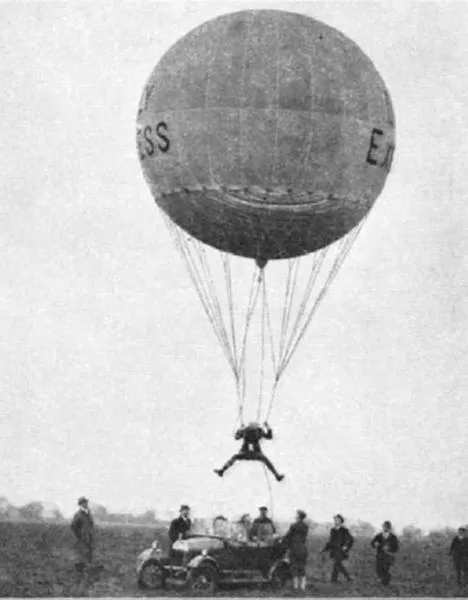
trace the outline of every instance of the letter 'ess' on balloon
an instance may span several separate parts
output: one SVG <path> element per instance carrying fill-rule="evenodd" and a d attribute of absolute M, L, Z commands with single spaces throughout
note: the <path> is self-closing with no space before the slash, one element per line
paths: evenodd
<path fill-rule="evenodd" d="M 276 10 L 247 10 L 221 16 L 203 24 L 183 37 L 168 50 L 150 75 L 141 98 L 137 120 L 137 145 L 143 172 L 156 202 L 178 226 L 199 240 L 222 251 L 254 259 L 263 266 L 268 260 L 296 257 L 319 250 L 341 238 L 356 226 L 369 211 L 382 190 L 391 165 L 395 146 L 395 121 L 389 94 L 381 77 L 370 60 L 356 44 L 338 31 L 310 17 Z"/>

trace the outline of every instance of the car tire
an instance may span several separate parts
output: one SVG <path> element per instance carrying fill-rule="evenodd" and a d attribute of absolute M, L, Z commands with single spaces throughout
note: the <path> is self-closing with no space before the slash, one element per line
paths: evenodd
<path fill-rule="evenodd" d="M 290 570 L 287 564 L 283 564 L 276 567 L 271 575 L 270 582 L 271 587 L 275 590 L 280 590 L 284 589 L 288 582 L 291 578 Z"/>
<path fill-rule="evenodd" d="M 166 589 L 164 569 L 158 560 L 151 559 L 144 563 L 138 575 L 138 586 L 142 589 L 152 590 L 161 589 Z"/>
<path fill-rule="evenodd" d="M 219 580 L 218 573 L 215 567 L 209 565 L 205 565 L 197 568 L 190 572 L 188 580 L 188 588 L 189 592 L 195 595 L 201 595 L 206 596 L 214 594 L 218 587 L 218 582 Z"/>

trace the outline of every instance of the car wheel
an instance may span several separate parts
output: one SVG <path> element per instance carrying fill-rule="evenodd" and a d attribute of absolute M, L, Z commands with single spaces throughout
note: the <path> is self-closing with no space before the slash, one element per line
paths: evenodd
<path fill-rule="evenodd" d="M 138 577 L 138 584 L 141 589 L 163 589 L 165 586 L 165 576 L 163 567 L 157 560 L 148 560 L 143 566 Z"/>
<path fill-rule="evenodd" d="M 190 573 L 188 582 L 189 584 L 189 591 L 197 595 L 210 595 L 216 592 L 218 585 L 218 574 L 215 568 L 207 565 L 197 568 Z"/>
<path fill-rule="evenodd" d="M 290 571 L 287 565 L 284 564 L 277 567 L 273 572 L 271 576 L 270 583 L 274 590 L 280 590 L 284 588 L 290 579 Z"/>

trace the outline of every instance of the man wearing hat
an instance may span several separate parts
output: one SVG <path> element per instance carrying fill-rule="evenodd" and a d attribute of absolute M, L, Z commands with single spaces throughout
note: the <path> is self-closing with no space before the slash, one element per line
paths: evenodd
<path fill-rule="evenodd" d="M 396 553 L 399 549 L 399 544 L 398 539 L 392 531 L 392 525 L 390 521 L 385 521 L 382 528 L 382 532 L 376 535 L 371 542 L 372 547 L 376 549 L 376 572 L 378 577 L 384 586 L 388 586 L 391 580 L 390 569 L 394 562 Z"/>
<path fill-rule="evenodd" d="M 333 567 L 331 579 L 332 583 L 337 583 L 339 573 L 342 573 L 348 581 L 351 581 L 351 577 L 342 562 L 347 559 L 350 551 L 354 543 L 354 539 L 347 528 L 344 525 L 344 517 L 340 514 L 334 515 L 334 526 L 330 531 L 330 539 L 320 553 L 329 552 L 330 557 L 333 561 Z"/>
<path fill-rule="evenodd" d="M 180 539 L 184 539 L 190 531 L 192 526 L 192 523 L 189 517 L 190 509 L 188 505 L 184 504 L 180 506 L 180 511 L 179 517 L 173 519 L 170 525 L 169 532 L 169 536 L 171 545 L 176 541 Z"/>
<path fill-rule="evenodd" d="M 468 538 L 466 534 L 466 528 L 462 525 L 458 530 L 458 534 L 453 539 L 450 548 L 449 553 L 452 557 L 456 573 L 457 581 L 458 584 L 462 584 L 462 579 L 467 577 L 468 571 Z"/>
<path fill-rule="evenodd" d="M 94 522 L 89 507 L 89 500 L 83 496 L 78 499 L 78 509 L 73 518 L 71 524 L 71 528 L 76 538 L 76 548 L 78 556 L 78 561 L 76 565 L 77 569 L 81 571 L 92 562 L 94 546 Z"/>
<path fill-rule="evenodd" d="M 268 510 L 266 506 L 260 506 L 259 509 L 260 514 L 253 522 L 252 527 L 250 531 L 250 539 L 253 540 L 267 541 L 270 538 L 276 533 L 276 528 L 272 520 L 268 516 Z"/>

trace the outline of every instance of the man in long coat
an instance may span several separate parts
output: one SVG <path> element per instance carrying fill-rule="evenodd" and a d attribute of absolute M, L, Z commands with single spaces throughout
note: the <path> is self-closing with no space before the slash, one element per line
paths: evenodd
<path fill-rule="evenodd" d="M 461 526 L 458 530 L 458 535 L 453 538 L 450 548 L 449 553 L 452 557 L 456 573 L 457 581 L 458 584 L 462 584 L 462 580 L 468 575 L 468 538 L 466 534 L 466 528 Z"/>
<path fill-rule="evenodd" d="M 93 559 L 93 554 L 95 542 L 94 523 L 92 515 L 89 506 L 88 498 L 83 497 L 78 498 L 78 509 L 73 518 L 71 523 L 71 527 L 76 539 L 76 548 L 78 557 L 77 570 L 83 570 L 85 566 L 90 565 Z"/>

